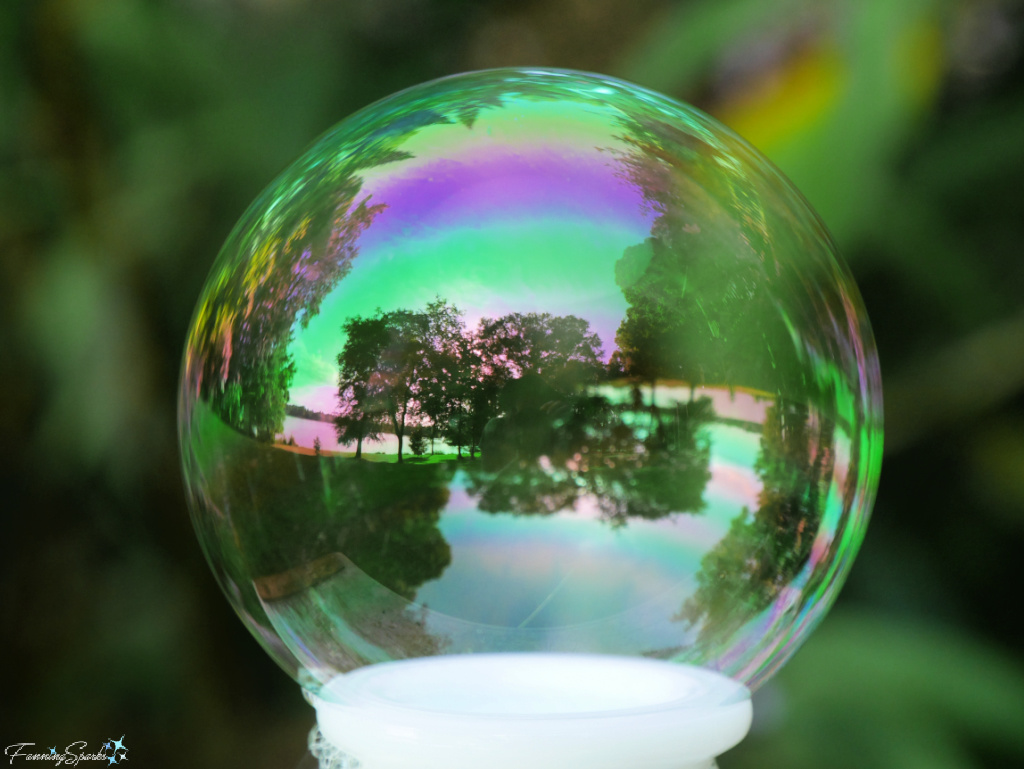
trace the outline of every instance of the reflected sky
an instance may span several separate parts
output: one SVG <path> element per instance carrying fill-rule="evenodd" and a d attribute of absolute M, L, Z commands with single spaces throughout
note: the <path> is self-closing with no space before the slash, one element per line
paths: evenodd
<path fill-rule="evenodd" d="M 440 295 L 460 308 L 470 329 L 483 317 L 495 318 L 510 312 L 542 312 L 583 317 L 602 340 L 606 361 L 614 350 L 614 336 L 628 306 L 615 280 L 615 265 L 625 249 L 649 237 L 653 217 L 639 189 L 625 180 L 616 157 L 608 151 L 620 144 L 608 136 L 609 115 L 596 114 L 567 119 L 557 105 L 517 103 L 515 109 L 496 108 L 483 112 L 471 128 L 459 126 L 455 143 L 451 126 L 426 126 L 401 145 L 414 157 L 365 171 L 361 194 L 386 207 L 357 241 L 359 255 L 345 279 L 324 300 L 319 313 L 288 347 L 297 367 L 289 401 L 324 413 L 336 410 L 336 357 L 346 341 L 339 327 L 350 317 L 401 308 L 422 307 Z M 547 130 L 517 136 L 510 149 L 510 131 L 523 117 L 525 109 L 550 122 Z M 593 144 L 580 141 L 592 135 Z"/>

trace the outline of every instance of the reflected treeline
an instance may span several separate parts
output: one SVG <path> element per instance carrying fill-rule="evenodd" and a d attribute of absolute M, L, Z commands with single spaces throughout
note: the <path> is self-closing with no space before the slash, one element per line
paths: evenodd
<path fill-rule="evenodd" d="M 460 458 L 464 450 L 474 457 L 492 420 L 500 415 L 502 402 L 514 409 L 518 402 L 514 393 L 529 399 L 529 382 L 535 381 L 557 393 L 568 395 L 597 382 L 603 367 L 600 341 L 587 322 L 574 316 L 557 317 L 544 313 L 510 314 L 497 319 L 483 318 L 476 329 L 469 333 L 459 309 L 440 297 L 421 311 L 397 310 L 348 320 L 344 325 L 345 344 L 338 357 L 340 414 L 336 421 L 339 442 L 356 442 L 356 456 L 361 456 L 361 441 L 386 429 L 398 437 L 398 462 L 403 462 L 403 437 L 414 423 L 455 447 Z M 513 381 L 521 382 L 506 394 L 506 387 Z"/>
<path fill-rule="evenodd" d="M 654 387 L 647 405 L 636 382 L 617 379 L 619 359 L 605 365 L 600 340 L 583 318 L 542 313 L 512 313 L 496 319 L 484 318 L 469 332 L 457 307 L 439 297 L 422 311 L 398 310 L 348 320 L 344 326 L 346 341 L 338 357 L 340 414 L 335 421 L 339 442 L 354 442 L 360 459 L 363 441 L 388 430 L 398 437 L 398 463 L 404 462 L 404 435 L 413 425 L 456 448 L 454 459 L 481 457 L 467 468 L 468 490 L 483 511 L 536 514 L 572 510 L 585 497 L 609 520 L 622 522 L 631 516 L 654 518 L 677 512 L 696 512 L 703 507 L 703 490 L 709 479 L 709 446 L 698 430 L 715 416 L 709 398 L 675 404 L 671 410 L 656 407 Z"/>
<path fill-rule="evenodd" d="M 346 126 L 345 152 L 338 152 L 337 138 L 330 133 L 256 204 L 231 237 L 201 300 L 186 360 L 186 381 L 228 424 L 262 441 L 270 441 L 282 429 L 285 405 L 296 368 L 287 350 L 295 330 L 305 328 L 325 298 L 351 270 L 360 236 L 387 205 L 361 194 L 364 170 L 411 159 L 403 146 L 415 133 L 430 126 L 459 123 L 471 131 L 481 111 L 503 107 L 503 95 L 482 82 L 476 91 L 471 84 L 442 110 L 436 94 Z M 697 121 L 687 128 L 666 120 L 652 107 L 648 113 L 620 113 L 618 145 L 601 148 L 615 157 L 619 175 L 638 190 L 655 217 L 648 239 L 626 251 L 616 268 L 616 279 L 631 306 L 616 338 L 618 372 L 641 379 L 680 378 L 697 385 L 733 382 L 775 393 L 790 371 L 794 345 L 769 292 L 770 243 L 749 193 L 716 162 L 728 155 Z M 475 388 L 476 407 L 447 416 L 471 454 L 481 437 L 488 405 L 494 406 L 496 392 Z M 556 74 L 549 81 L 509 82 L 509 93 L 530 100 L 565 99 L 564 86 Z M 405 432 L 400 418 L 350 421 L 341 426 L 345 440 L 357 443 L 376 437 L 387 420 L 396 435 Z M 357 402 L 361 395 L 353 388 L 348 397 Z"/>
<path fill-rule="evenodd" d="M 345 152 L 339 152 L 335 135 L 330 133 L 256 201 L 228 240 L 201 297 L 186 350 L 184 381 L 194 395 L 202 398 L 228 425 L 262 442 L 271 442 L 282 428 L 290 385 L 295 375 L 295 365 L 288 351 L 296 326 L 303 330 L 319 312 L 322 301 L 350 271 L 359 251 L 357 240 L 387 206 L 362 194 L 363 171 L 414 157 L 400 147 L 416 132 L 430 125 L 460 123 L 470 129 L 481 109 L 501 106 L 501 99 L 491 96 L 465 101 L 449 115 L 418 103 L 393 110 L 386 118 L 349 125 Z"/>
<path fill-rule="evenodd" d="M 424 630 L 420 616 L 405 610 L 421 585 L 440 576 L 451 562 L 451 550 L 438 525 L 449 499 L 453 465 L 400 465 L 351 461 L 289 453 L 250 439 L 228 426 L 204 406 L 197 413 L 197 435 L 206 492 L 201 501 L 208 511 L 205 542 L 216 562 L 224 567 L 227 585 L 239 585 L 236 598 L 266 639 L 276 632 L 289 644 L 290 634 L 277 624 L 283 621 L 307 639 L 319 639 L 310 648 L 289 646 L 290 652 L 304 665 L 311 649 L 342 670 L 385 658 L 360 658 L 359 650 L 371 644 L 396 657 L 439 652 L 438 642 Z M 353 636 L 363 639 L 350 648 Z"/>
<path fill-rule="evenodd" d="M 752 514 L 746 507 L 732 522 L 729 532 L 703 559 L 697 578 L 698 588 L 680 612 L 679 618 L 700 626 L 699 643 L 712 644 L 726 641 L 747 622 L 769 607 L 808 564 L 821 521 L 833 475 L 835 423 L 816 419 L 803 404 L 780 400 L 767 410 L 756 469 L 763 486 L 758 497 L 758 509 Z"/>
<path fill-rule="evenodd" d="M 733 159 L 746 156 L 747 148 L 727 135 L 708 131 L 696 114 L 687 127 L 649 113 L 622 118 L 622 141 L 628 149 L 616 151 L 622 177 L 639 189 L 654 218 L 649 239 L 627 250 L 616 267 L 616 278 L 630 306 L 616 336 L 618 348 L 613 359 L 625 374 L 653 382 L 666 375 L 694 383 L 738 383 L 775 394 L 775 402 L 766 412 L 756 470 L 762 485 L 755 512 L 744 507 L 720 542 L 703 559 L 696 577 L 697 589 L 676 617 L 699 629 L 698 643 L 705 648 L 728 641 L 738 629 L 772 605 L 808 564 L 821 522 L 834 469 L 835 423 L 807 404 L 834 401 L 835 392 L 813 393 L 829 386 L 809 381 L 794 329 L 777 296 L 791 276 L 793 259 L 779 260 L 780 252 L 800 245 L 774 239 L 787 228 L 769 226 L 767 210 L 758 196 L 772 191 L 763 178 L 748 178 Z M 849 477 L 856 477 L 857 449 L 853 449 Z M 790 308 L 802 313 L 807 309 L 798 303 Z M 823 575 L 808 575 L 812 582 Z"/>
<path fill-rule="evenodd" d="M 806 392 L 794 341 L 772 288 L 778 280 L 778 267 L 761 206 L 752 197 L 749 181 L 738 175 L 732 153 L 745 151 L 740 145 L 721 147 L 723 137 L 708 130 L 695 115 L 687 126 L 652 112 L 648 114 L 620 117 L 622 148 L 607 150 L 617 159 L 619 175 L 640 192 L 647 208 L 654 216 L 648 239 L 626 250 L 616 267 L 616 280 L 630 305 L 616 335 L 616 362 L 624 373 L 645 380 L 676 377 L 697 385 L 739 384 L 768 392 L 784 392 L 795 398 Z"/>
<path fill-rule="evenodd" d="M 226 423 L 262 442 L 270 442 L 283 425 L 289 387 L 296 371 L 288 350 L 296 320 L 303 328 L 318 311 L 322 300 L 350 270 L 358 251 L 355 241 L 385 207 L 360 196 L 361 181 L 352 168 L 340 170 L 332 183 L 333 193 L 329 201 L 310 201 L 310 205 L 293 207 L 287 215 L 241 235 L 249 244 L 243 269 L 234 264 L 219 270 L 201 301 L 186 357 L 186 379 Z M 364 164 L 391 161 L 393 152 L 381 146 L 378 157 L 365 159 Z"/>
<path fill-rule="evenodd" d="M 309 456 L 287 452 L 246 439 L 212 416 L 201 418 L 201 436 L 212 455 L 204 458 L 208 505 L 217 508 L 210 522 L 223 527 L 214 540 L 225 544 L 223 556 L 230 564 L 240 556 L 236 571 L 254 577 L 263 599 L 274 599 L 298 592 L 328 575 L 320 568 L 339 552 L 398 595 L 411 600 L 420 584 L 440 576 L 451 559 L 449 546 L 438 529 L 441 511 L 448 505 L 454 466 L 443 463 L 427 465 L 354 462 L 327 456 Z"/>

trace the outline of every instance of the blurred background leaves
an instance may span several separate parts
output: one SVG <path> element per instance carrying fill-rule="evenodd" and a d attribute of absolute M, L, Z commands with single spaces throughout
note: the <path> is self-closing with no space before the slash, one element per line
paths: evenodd
<path fill-rule="evenodd" d="M 0 743 L 96 741 L 124 733 L 133 758 L 154 765 L 293 767 L 313 717 L 294 686 L 249 637 L 214 587 L 189 525 L 176 461 L 175 388 L 185 329 L 206 271 L 233 223 L 256 194 L 317 135 L 354 110 L 405 86 L 454 72 L 491 66 L 542 65 L 603 71 L 696 103 L 757 144 L 797 183 L 831 228 L 858 278 L 876 331 L 886 383 L 887 455 L 875 515 L 864 549 L 835 612 L 777 679 L 758 693 L 756 731 L 720 763 L 728 767 L 958 769 L 1024 765 L 1024 670 L 1019 617 L 1024 510 L 1024 6 L 1011 0 L 534 0 L 530 2 L 447 0 L 8 0 L 0 5 L 0 418 L 4 432 L 0 670 Z"/>

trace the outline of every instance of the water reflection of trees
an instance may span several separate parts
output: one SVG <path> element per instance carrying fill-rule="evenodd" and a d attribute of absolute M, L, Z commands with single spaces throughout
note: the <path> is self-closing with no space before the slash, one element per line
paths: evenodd
<path fill-rule="evenodd" d="M 331 457 L 306 456 L 221 437 L 230 448 L 220 455 L 219 471 L 210 474 L 211 497 L 225 500 L 236 542 L 250 571 L 258 577 L 290 574 L 301 582 L 303 566 L 340 552 L 393 592 L 411 599 L 419 585 L 440 575 L 450 560 L 450 549 L 436 526 L 448 501 L 452 469 L 444 465 L 396 465 L 381 463 L 339 461 Z M 244 504 L 230 504 L 232 495 L 245 488 Z"/>
<path fill-rule="evenodd" d="M 582 390 L 572 394 L 561 393 L 538 377 L 528 376 L 510 383 L 503 392 L 504 412 L 489 425 L 481 449 L 482 462 L 468 470 L 468 489 L 480 510 L 493 513 L 547 514 L 578 509 L 585 504 L 600 513 L 602 519 L 619 526 L 631 518 L 660 518 L 674 513 L 697 512 L 704 508 L 703 492 L 709 480 L 710 444 L 700 429 L 714 416 L 709 398 L 686 403 L 650 428 L 648 407 L 637 397 L 615 405 L 607 397 Z"/>
<path fill-rule="evenodd" d="M 343 671 L 370 662 L 440 652 L 441 641 L 425 629 L 422 613 L 409 608 L 420 585 L 440 577 L 451 561 L 451 550 L 438 525 L 450 497 L 451 465 L 403 465 L 348 461 L 295 454 L 260 444 L 228 430 L 220 421 L 207 417 L 206 430 L 226 431 L 216 435 L 219 455 L 215 471 L 209 473 L 209 500 L 230 513 L 229 519 L 215 521 L 217 541 L 236 583 L 253 585 L 258 601 L 245 599 L 246 611 L 266 631 L 273 622 L 286 640 L 295 636 L 305 640 L 291 652 L 317 669 L 326 662 Z M 240 498 L 240 488 L 249 492 Z"/>
<path fill-rule="evenodd" d="M 703 644 L 714 644 L 727 640 L 747 622 L 769 607 L 808 564 L 821 522 L 834 469 L 834 422 L 817 420 L 803 404 L 780 400 L 767 410 L 756 468 L 762 483 L 757 510 L 752 513 L 746 508 L 733 521 L 727 534 L 703 559 L 697 577 L 697 590 L 684 606 L 678 617 L 700 628 L 699 641 Z"/>

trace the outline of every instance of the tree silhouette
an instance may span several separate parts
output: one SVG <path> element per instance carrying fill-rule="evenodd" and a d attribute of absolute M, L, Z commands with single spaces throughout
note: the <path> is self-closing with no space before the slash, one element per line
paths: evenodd
<path fill-rule="evenodd" d="M 341 412 L 333 418 L 338 444 L 356 443 L 355 459 L 362 459 L 362 445 L 365 440 L 376 440 L 380 438 L 383 419 L 382 414 L 372 401 L 365 388 L 354 384 L 340 387 L 339 398 Z"/>
<path fill-rule="evenodd" d="M 424 363 L 423 374 L 417 386 L 417 395 L 420 411 L 430 422 L 431 436 L 438 432 L 455 446 L 460 458 L 462 448 L 469 440 L 469 415 L 473 388 L 478 384 L 479 360 L 469 339 L 459 308 L 440 298 L 426 305 L 426 331 L 423 348 Z"/>
<path fill-rule="evenodd" d="M 417 430 L 439 427 L 459 452 L 467 445 L 473 457 L 479 445 L 483 462 L 469 470 L 467 490 L 483 511 L 534 514 L 570 509 L 588 495 L 609 522 L 619 525 L 633 517 L 656 518 L 680 512 L 696 512 L 704 508 L 703 491 L 709 479 L 710 446 L 700 429 L 715 416 L 708 398 L 647 409 L 636 385 L 630 385 L 631 397 L 616 405 L 594 389 L 602 381 L 601 344 L 585 320 L 572 316 L 514 312 L 497 319 L 482 319 L 474 333 L 467 333 L 459 309 L 438 297 L 422 313 L 403 309 L 350 319 L 343 327 L 347 340 L 338 358 L 341 393 L 358 393 L 362 404 L 348 404 L 344 424 L 355 431 L 361 423 L 373 424 L 372 412 L 386 416 L 399 439 L 399 458 L 402 462 L 402 436 L 414 417 Z M 657 412 L 656 419 L 639 418 Z"/>
<path fill-rule="evenodd" d="M 616 278 L 630 307 L 615 336 L 623 372 L 651 383 L 660 378 L 682 379 L 693 385 L 739 383 L 751 387 L 775 386 L 777 381 L 772 363 L 778 364 L 793 346 L 789 339 L 775 341 L 773 349 L 768 335 L 773 323 L 781 325 L 768 299 L 764 279 L 748 265 L 683 247 L 670 247 L 663 239 L 649 238 L 644 243 L 627 249 L 616 266 Z"/>
<path fill-rule="evenodd" d="M 476 345 L 481 354 L 486 374 L 503 381 L 522 377 L 527 372 L 538 375 L 563 388 L 595 380 L 602 367 L 602 346 L 598 335 L 590 331 L 588 322 L 575 316 L 553 316 L 547 313 L 512 313 L 495 320 L 481 319 L 476 336 Z"/>
<path fill-rule="evenodd" d="M 261 442 L 270 442 L 283 428 L 288 389 L 295 374 L 295 367 L 286 352 L 286 345 L 279 345 L 272 348 L 252 365 L 241 367 L 234 378 L 228 381 L 217 401 L 220 415 L 230 424 Z"/>
<path fill-rule="evenodd" d="M 377 313 L 373 318 L 352 318 L 343 327 L 347 342 L 338 358 L 340 415 L 336 421 L 340 435 L 357 440 L 374 427 L 374 414 L 385 414 L 398 440 L 398 462 L 403 460 L 403 437 L 411 419 L 424 419 L 433 430 L 439 430 L 460 453 L 466 445 L 473 457 L 488 424 L 498 413 L 499 397 L 506 384 L 529 373 L 566 392 L 596 382 L 602 369 L 600 340 L 585 321 L 577 317 L 514 313 L 495 320 L 483 319 L 474 334 L 468 334 L 458 308 L 439 297 L 419 313 L 403 309 Z"/>
<path fill-rule="evenodd" d="M 356 459 L 362 458 L 362 441 L 379 437 L 384 419 L 384 409 L 382 396 L 375 378 L 379 358 L 388 341 L 388 332 L 383 317 L 365 318 L 357 317 L 347 320 L 342 329 L 346 336 L 346 343 L 337 359 L 339 367 L 338 386 L 339 414 L 334 421 L 339 443 L 356 442 Z"/>
<path fill-rule="evenodd" d="M 417 397 L 421 379 L 425 374 L 428 364 L 424 352 L 429 326 L 426 314 L 400 310 L 385 313 L 379 310 L 375 316 L 367 319 L 359 317 L 348 320 L 343 327 L 347 341 L 338 357 L 339 371 L 339 400 L 348 411 L 345 417 L 335 424 L 343 431 L 356 420 L 355 435 L 362 435 L 373 429 L 373 420 L 387 419 L 396 437 L 398 445 L 398 463 L 403 461 L 404 435 L 418 407 Z"/>
<path fill-rule="evenodd" d="M 597 334 L 590 331 L 588 322 L 575 316 L 553 316 L 547 313 L 512 313 L 496 319 L 482 318 L 471 340 L 477 370 L 470 380 L 469 409 L 464 419 L 472 449 L 481 443 L 491 420 L 500 413 L 502 392 L 510 382 L 528 375 L 538 377 L 548 385 L 566 393 L 596 382 L 603 370 L 601 342 Z"/>
<path fill-rule="evenodd" d="M 265 443 L 283 428 L 284 410 L 294 369 L 287 351 L 296 322 L 303 329 L 318 312 L 322 300 L 349 271 L 358 253 L 357 239 L 385 206 L 371 203 L 368 196 L 360 197 L 361 179 L 350 171 L 342 171 L 330 181 L 330 194 L 316 188 L 315 180 L 304 181 L 287 213 L 241 224 L 227 245 L 201 298 L 193 333 L 189 340 L 185 366 L 187 379 L 227 423 Z M 314 205 L 312 197 L 326 197 Z"/>
<path fill-rule="evenodd" d="M 378 366 L 371 384 L 379 395 L 385 412 L 389 419 L 398 444 L 397 462 L 402 463 L 404 436 L 407 428 L 418 406 L 416 399 L 421 378 L 425 375 L 428 365 L 424 355 L 428 324 L 426 315 L 405 310 L 395 310 L 381 316 L 387 332 L 387 342 L 378 359 Z"/>

